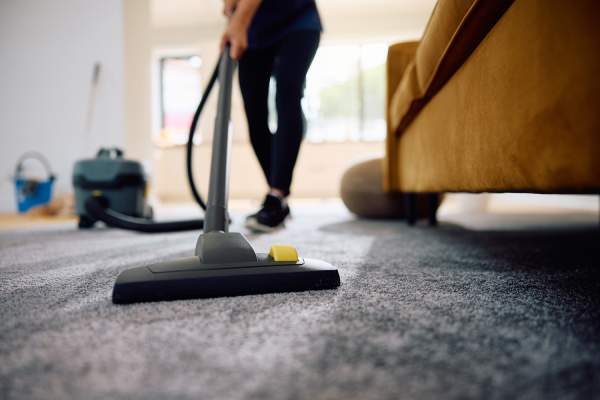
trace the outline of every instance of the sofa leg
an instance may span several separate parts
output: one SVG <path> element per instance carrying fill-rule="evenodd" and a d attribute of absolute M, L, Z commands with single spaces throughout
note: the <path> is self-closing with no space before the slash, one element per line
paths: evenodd
<path fill-rule="evenodd" d="M 414 193 L 405 193 L 405 199 L 406 217 L 408 225 L 414 226 L 417 220 L 417 195 Z"/>
<path fill-rule="evenodd" d="M 439 193 L 429 193 L 427 196 L 428 222 L 430 226 L 437 226 L 438 223 L 437 218 L 437 211 L 439 204 Z"/>

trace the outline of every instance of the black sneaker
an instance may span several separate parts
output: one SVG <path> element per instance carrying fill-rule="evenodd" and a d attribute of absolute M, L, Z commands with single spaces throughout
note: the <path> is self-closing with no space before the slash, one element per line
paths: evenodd
<path fill-rule="evenodd" d="M 284 204 L 279 197 L 268 194 L 265 199 L 261 208 L 258 212 L 247 217 L 245 226 L 249 229 L 258 232 L 271 232 L 277 229 L 284 227 L 284 221 L 290 214 L 290 210 L 287 204 Z"/>

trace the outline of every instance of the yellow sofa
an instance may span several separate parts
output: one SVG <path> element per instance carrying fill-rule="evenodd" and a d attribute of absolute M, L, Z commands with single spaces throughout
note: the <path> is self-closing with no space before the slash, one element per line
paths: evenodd
<path fill-rule="evenodd" d="M 600 193 L 600 43 L 599 2 L 592 0 L 439 0 L 420 41 L 393 45 L 389 48 L 387 64 L 387 127 L 386 154 L 381 164 L 383 191 L 389 193 L 494 192 Z M 348 182 L 354 181 L 351 175 L 344 178 Z"/>

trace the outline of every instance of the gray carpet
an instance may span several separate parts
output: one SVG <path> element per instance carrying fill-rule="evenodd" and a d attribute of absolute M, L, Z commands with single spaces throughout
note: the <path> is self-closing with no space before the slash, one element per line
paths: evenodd
<path fill-rule="evenodd" d="M 434 230 L 425 226 L 410 229 L 401 223 L 386 221 L 357 221 L 341 210 L 329 213 L 297 215 L 287 230 L 273 235 L 251 237 L 258 250 L 266 250 L 270 243 L 296 243 L 303 255 L 326 259 L 340 267 L 342 285 L 339 290 L 121 306 L 110 304 L 111 286 L 120 270 L 191 253 L 196 234 L 190 233 L 153 236 L 110 230 L 79 232 L 69 226 L 0 233 L 0 399 L 293 399 L 459 399 L 600 398 L 600 251 L 598 231 L 592 223 L 570 228 L 471 230 L 447 223 Z"/>

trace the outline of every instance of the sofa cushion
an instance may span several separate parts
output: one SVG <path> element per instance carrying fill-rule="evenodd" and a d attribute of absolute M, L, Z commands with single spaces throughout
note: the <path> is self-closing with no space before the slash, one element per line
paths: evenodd
<path fill-rule="evenodd" d="M 514 0 L 440 0 L 434 9 L 417 50 L 413 66 L 407 69 L 392 99 L 390 114 L 393 131 L 400 132 L 405 128 L 424 105 L 447 81 L 467 58 L 512 3 Z"/>
<path fill-rule="evenodd" d="M 422 40 L 415 57 L 418 83 L 422 92 L 425 92 L 444 53 L 458 29 L 461 23 L 476 0 L 441 0 L 436 5 L 426 27 Z"/>

